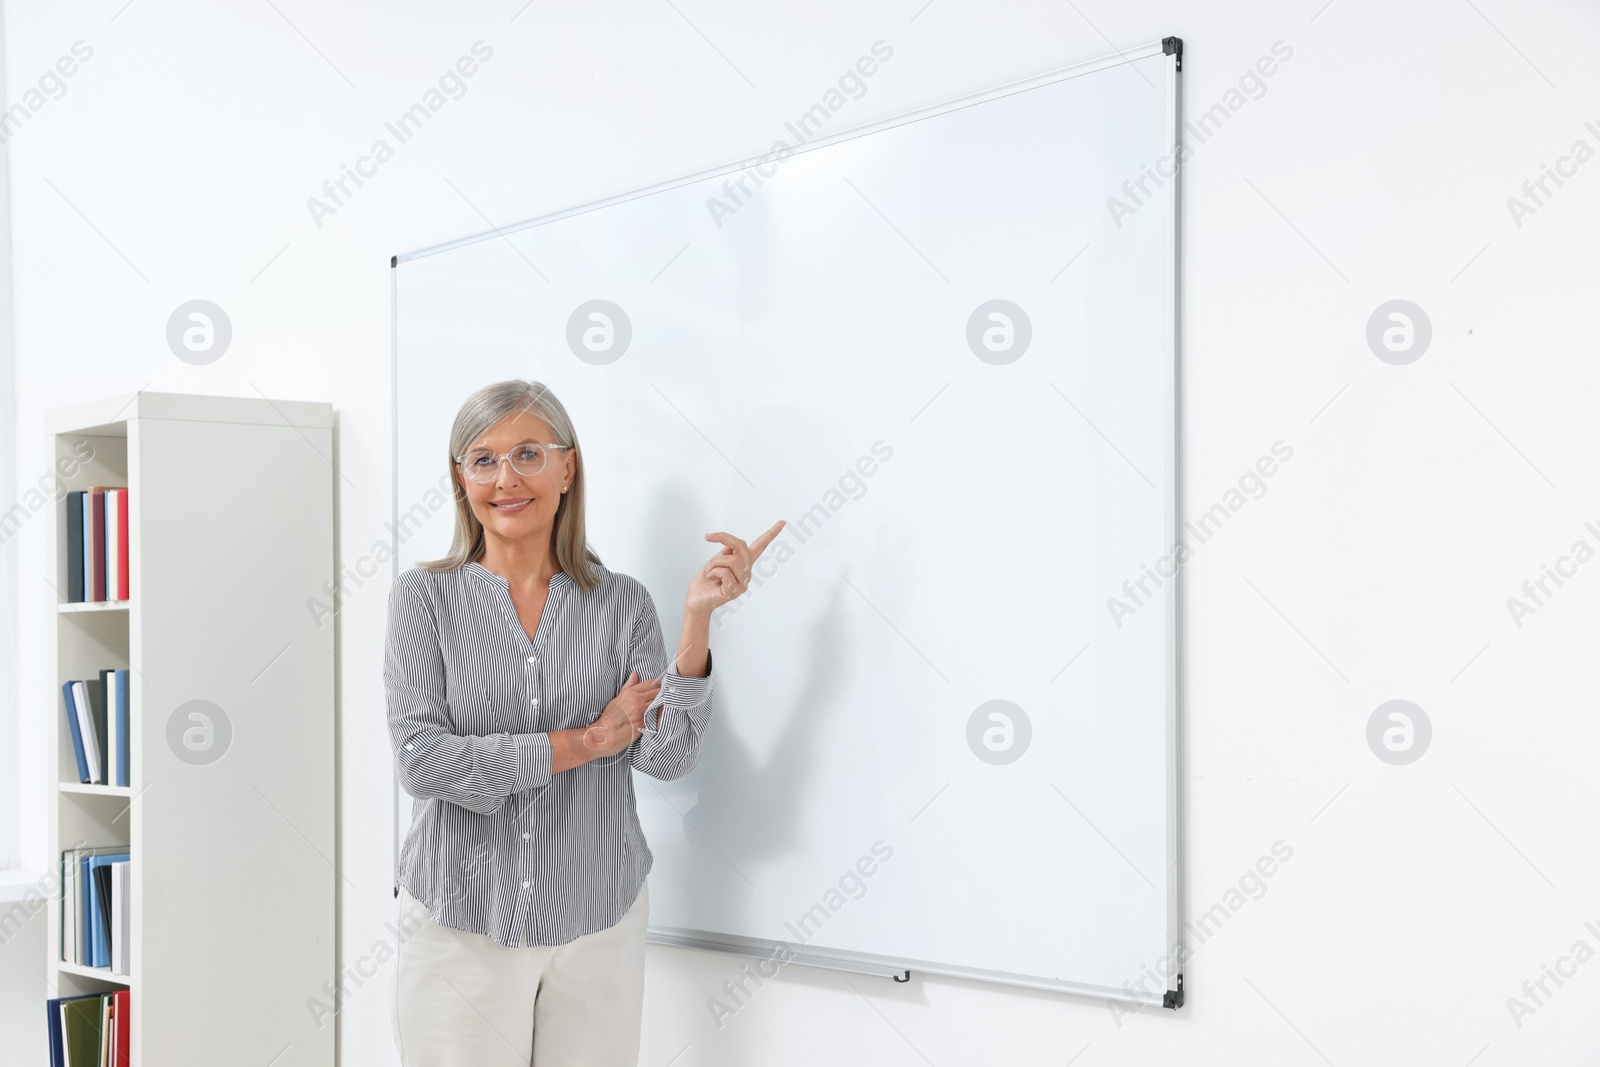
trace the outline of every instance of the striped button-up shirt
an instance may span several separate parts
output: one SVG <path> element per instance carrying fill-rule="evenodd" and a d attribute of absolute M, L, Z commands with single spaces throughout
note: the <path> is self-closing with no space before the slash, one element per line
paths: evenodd
<path fill-rule="evenodd" d="M 656 607 L 641 581 L 595 564 L 601 582 L 586 594 L 564 571 L 551 577 L 546 604 L 531 642 L 518 618 L 506 579 L 473 562 L 446 573 L 411 569 L 400 575 L 390 593 L 384 664 L 387 717 L 401 784 L 417 800 L 398 863 L 398 882 L 443 925 L 486 935 L 501 945 L 559 945 L 615 924 L 634 901 L 653 862 L 636 814 L 631 767 L 659 779 L 674 779 L 693 769 L 712 709 L 710 668 L 704 678 L 681 675 L 668 661 Z M 634 670 L 642 681 L 661 678 L 662 688 L 646 713 L 644 732 L 625 751 L 552 775 L 549 731 L 590 726 Z"/>

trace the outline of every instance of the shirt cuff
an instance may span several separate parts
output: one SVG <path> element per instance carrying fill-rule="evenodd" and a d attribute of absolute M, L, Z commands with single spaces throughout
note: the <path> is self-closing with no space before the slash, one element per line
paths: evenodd
<path fill-rule="evenodd" d="M 712 651 L 707 649 L 707 674 L 703 677 L 684 676 L 678 672 L 676 660 L 672 662 L 663 677 L 661 695 L 663 703 L 675 706 L 691 706 L 704 700 L 706 694 L 710 687 L 714 668 Z"/>
<path fill-rule="evenodd" d="M 687 710 L 690 721 L 700 725 L 708 718 L 713 671 L 712 652 L 707 651 L 707 674 L 703 677 L 686 676 L 678 673 L 675 659 L 662 677 L 662 689 L 646 713 L 645 723 L 641 728 L 641 736 L 652 738 L 659 734 L 676 734 L 678 727 L 668 730 L 667 723 L 672 709 Z"/>
<path fill-rule="evenodd" d="M 517 753 L 517 769 L 512 792 L 519 792 L 548 784 L 552 776 L 552 751 L 549 735 L 545 733 L 512 734 Z"/>

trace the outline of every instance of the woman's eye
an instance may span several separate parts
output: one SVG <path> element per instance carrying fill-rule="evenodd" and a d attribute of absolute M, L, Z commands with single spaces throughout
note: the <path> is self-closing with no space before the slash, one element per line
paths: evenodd
<path fill-rule="evenodd" d="M 519 459 L 528 460 L 533 460 L 537 459 L 539 452 L 537 448 L 531 447 L 526 447 L 519 450 L 517 455 Z"/>

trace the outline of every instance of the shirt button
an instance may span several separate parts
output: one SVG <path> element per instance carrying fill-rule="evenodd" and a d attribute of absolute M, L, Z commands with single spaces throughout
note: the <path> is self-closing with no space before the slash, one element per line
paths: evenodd
<path fill-rule="evenodd" d="M 539 703 L 538 698 L 533 698 L 531 703 L 533 707 L 537 707 Z"/>
<path fill-rule="evenodd" d="M 524 840 L 530 840 L 530 835 L 528 832 L 524 832 L 522 836 Z"/>
<path fill-rule="evenodd" d="M 530 882 L 526 880 L 522 882 L 522 887 L 526 889 L 530 887 Z"/>
<path fill-rule="evenodd" d="M 526 661 L 530 664 L 536 663 L 536 656 L 529 656 Z"/>
<path fill-rule="evenodd" d="M 413 751 L 415 746 L 411 743 L 406 743 L 405 748 L 409 751 Z"/>

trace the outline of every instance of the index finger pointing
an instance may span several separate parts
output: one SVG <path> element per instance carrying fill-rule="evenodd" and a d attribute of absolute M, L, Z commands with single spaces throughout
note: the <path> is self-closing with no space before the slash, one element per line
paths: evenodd
<path fill-rule="evenodd" d="M 781 530 L 787 521 L 780 519 L 771 527 L 757 538 L 750 546 L 752 561 L 760 556 L 765 549 Z"/>

